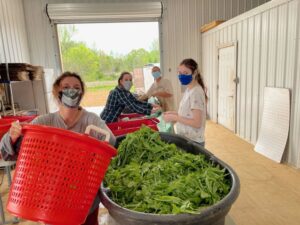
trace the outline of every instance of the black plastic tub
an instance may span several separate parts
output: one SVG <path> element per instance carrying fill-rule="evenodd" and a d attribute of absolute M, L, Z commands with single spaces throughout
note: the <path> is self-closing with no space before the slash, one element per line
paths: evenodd
<path fill-rule="evenodd" d="M 225 168 L 231 183 L 231 188 L 229 193 L 219 202 L 205 209 L 199 214 L 180 214 L 174 215 L 170 214 L 162 215 L 138 212 L 127 209 L 120 206 L 111 200 L 109 196 L 109 191 L 102 186 L 101 189 L 101 202 L 107 209 L 111 217 L 121 225 L 224 225 L 225 221 L 225 217 L 228 213 L 232 205 L 238 197 L 240 188 L 239 178 L 232 168 L 222 161 L 217 158 L 211 153 L 198 144 L 178 135 L 166 133 L 160 133 L 161 139 L 168 143 L 173 143 L 187 152 L 194 154 L 204 154 L 208 160 L 212 161 L 216 164 L 219 164 L 221 168 Z M 117 142 L 116 147 L 126 137 L 124 136 L 117 138 Z"/>

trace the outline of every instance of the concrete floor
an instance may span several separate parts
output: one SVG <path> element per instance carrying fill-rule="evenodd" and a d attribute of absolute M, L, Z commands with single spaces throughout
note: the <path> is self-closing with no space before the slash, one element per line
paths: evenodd
<path fill-rule="evenodd" d="M 233 205 L 229 215 L 236 225 L 296 225 L 300 224 L 300 171 L 285 165 L 276 163 L 262 156 L 254 151 L 252 145 L 239 138 L 223 127 L 208 121 L 206 132 L 206 148 L 222 160 L 227 163 L 238 173 L 241 183 L 241 191 L 237 200 Z M 1 195 L 5 202 L 8 192 L 6 179 L 1 186 Z M 26 221 L 21 221 L 19 225 L 36 225 L 37 223 Z M 100 214 L 102 215 L 106 212 L 102 210 Z M 99 223 L 104 225 L 105 223 Z"/>

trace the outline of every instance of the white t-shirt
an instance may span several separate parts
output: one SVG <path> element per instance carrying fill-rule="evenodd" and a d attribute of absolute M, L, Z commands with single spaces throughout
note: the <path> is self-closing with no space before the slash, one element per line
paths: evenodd
<path fill-rule="evenodd" d="M 194 141 L 201 143 L 205 141 L 204 136 L 205 127 L 206 121 L 206 104 L 205 95 L 204 91 L 200 85 L 196 85 L 191 89 L 187 88 L 184 94 L 180 103 L 179 108 L 178 115 L 183 116 L 181 117 L 192 118 L 193 116 L 192 111 L 193 109 L 197 109 L 201 110 L 201 127 L 199 128 L 195 128 L 178 122 L 177 121 L 175 130 L 177 134 L 184 136 Z"/>

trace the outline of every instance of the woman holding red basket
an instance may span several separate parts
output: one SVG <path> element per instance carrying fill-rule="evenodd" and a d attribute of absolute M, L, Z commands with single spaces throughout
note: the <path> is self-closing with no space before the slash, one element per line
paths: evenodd
<path fill-rule="evenodd" d="M 39 116 L 30 123 L 32 124 L 45 125 L 68 130 L 79 133 L 84 133 L 88 125 L 94 125 L 103 129 L 110 133 L 110 137 L 109 144 L 114 145 L 116 140 L 115 137 L 102 119 L 100 119 L 98 115 L 87 111 L 80 106 L 81 100 L 85 92 L 85 86 L 81 78 L 78 74 L 70 72 L 66 72 L 57 78 L 53 85 L 53 95 L 57 101 L 59 110 L 57 112 Z M 8 133 L 5 134 L 2 139 L 0 144 L 1 154 L 4 160 L 15 160 L 17 159 L 22 139 L 22 127 L 19 122 L 14 122 L 11 127 Z M 100 200 L 98 194 L 94 200 L 94 201 L 84 224 L 85 225 L 98 225 L 98 212 Z M 90 135 L 95 138 L 100 140 L 104 140 L 104 136 L 96 132 L 92 131 Z"/>

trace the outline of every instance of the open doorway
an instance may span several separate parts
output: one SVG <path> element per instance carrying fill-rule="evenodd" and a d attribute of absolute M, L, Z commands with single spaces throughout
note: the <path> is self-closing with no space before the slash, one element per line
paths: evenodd
<path fill-rule="evenodd" d="M 63 71 L 68 71 L 77 72 L 83 79 L 86 85 L 87 90 L 82 102 L 82 106 L 88 110 L 94 112 L 99 115 L 105 105 L 109 93 L 117 84 L 117 80 L 121 72 L 127 71 L 133 74 L 133 81 L 134 85 L 131 91 L 136 92 L 145 92 L 149 84 L 149 76 L 148 71 L 149 65 L 160 65 L 160 59 L 159 28 L 159 22 L 126 22 L 121 23 L 100 23 L 78 24 L 57 24 L 61 56 L 61 62 Z"/>

